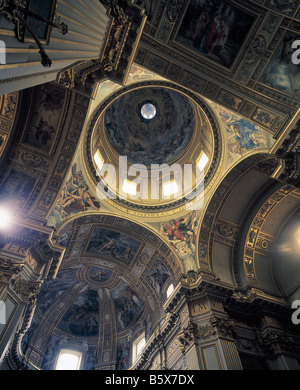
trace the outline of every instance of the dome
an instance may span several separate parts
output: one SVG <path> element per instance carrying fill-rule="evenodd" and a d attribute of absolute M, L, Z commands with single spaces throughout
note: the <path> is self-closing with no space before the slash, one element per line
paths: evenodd
<path fill-rule="evenodd" d="M 195 200 L 194 194 L 202 192 L 204 180 L 207 186 L 216 171 L 220 158 L 220 140 L 219 129 L 209 108 L 198 96 L 183 88 L 171 83 L 155 81 L 134 84 L 119 91 L 108 98 L 94 113 L 90 122 L 86 143 L 86 164 L 97 191 L 97 197 L 109 205 L 127 213 L 129 209 L 136 210 L 147 217 L 163 210 L 170 211 L 172 215 L 183 209 L 187 203 Z M 198 167 L 201 172 L 198 176 Z"/>
<path fill-rule="evenodd" d="M 168 88 L 158 87 L 149 87 L 147 88 L 140 88 L 129 92 L 119 97 L 110 105 L 106 108 L 104 116 L 104 121 L 106 133 L 108 140 L 111 145 L 120 156 L 126 155 L 129 162 L 150 165 L 168 163 L 175 160 L 184 150 L 191 140 L 194 131 L 195 123 L 195 112 L 191 101 L 185 96 L 177 91 Z"/>

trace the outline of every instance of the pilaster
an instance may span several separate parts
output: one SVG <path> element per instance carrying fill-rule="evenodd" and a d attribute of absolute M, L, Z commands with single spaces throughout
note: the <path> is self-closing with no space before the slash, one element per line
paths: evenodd
<path fill-rule="evenodd" d="M 234 323 L 229 317 L 224 308 L 227 297 L 232 293 L 230 289 L 219 286 L 212 281 L 205 281 L 200 278 L 195 284 L 193 288 L 184 288 L 183 285 L 178 293 L 181 294 L 181 301 L 185 301 L 185 309 L 188 313 L 184 321 L 181 321 L 181 328 L 177 336 L 180 343 L 180 347 L 183 355 L 185 355 L 189 369 L 212 370 L 240 370 L 242 367 L 235 341 L 235 336 Z M 176 309 L 176 296 L 169 304 L 168 309 L 174 312 Z"/>

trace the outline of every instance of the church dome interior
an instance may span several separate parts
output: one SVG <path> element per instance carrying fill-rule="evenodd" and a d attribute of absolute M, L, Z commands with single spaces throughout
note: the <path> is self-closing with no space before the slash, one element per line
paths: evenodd
<path fill-rule="evenodd" d="M 66 344 L 71 342 L 75 347 L 85 350 L 84 370 L 91 369 L 96 363 L 99 349 L 103 351 L 103 363 L 108 364 L 117 360 L 119 365 L 115 369 L 122 369 L 129 353 L 127 341 L 129 337 L 136 337 L 151 331 L 151 324 L 161 320 L 164 315 L 163 303 L 167 298 L 168 286 L 176 284 L 180 275 L 180 265 L 171 253 L 165 253 L 162 240 L 147 229 L 125 219 L 102 215 L 77 218 L 66 226 L 60 236 L 58 244 L 65 245 L 77 237 L 74 245 L 69 245 L 63 264 L 55 278 L 42 286 L 37 298 L 37 304 L 34 319 L 30 328 L 22 340 L 23 353 L 27 350 L 29 341 L 34 334 L 35 341 L 44 351 L 45 356 L 40 369 L 47 370 L 53 369 L 57 352 L 62 341 Z M 50 317 L 52 326 L 48 327 Z"/>
<path fill-rule="evenodd" d="M 106 198 L 127 199 L 126 207 L 138 207 L 146 209 L 150 212 L 161 207 L 178 207 L 179 203 L 185 203 L 188 199 L 185 195 L 195 192 L 201 181 L 197 175 L 197 165 L 201 171 L 207 183 L 212 176 L 219 162 L 220 146 L 220 136 L 217 124 L 208 105 L 198 97 L 186 90 L 170 83 L 158 82 L 141 82 L 139 88 L 134 84 L 128 87 L 126 91 L 118 92 L 111 96 L 96 109 L 91 120 L 87 134 L 86 149 L 87 169 L 91 171 L 95 185 L 102 179 L 104 189 L 115 194 Z M 104 164 L 116 167 L 115 174 L 117 178 L 110 183 L 110 178 L 99 172 Z M 191 185 L 189 189 L 183 178 L 184 172 L 182 168 L 188 165 L 192 168 L 190 177 Z M 178 193 L 165 193 L 165 189 L 169 183 L 175 183 Z M 145 118 L 143 114 L 145 107 L 150 107 L 150 118 Z M 157 194 L 154 194 L 154 183 L 159 182 Z M 129 186 L 128 191 L 123 189 L 125 183 Z"/>

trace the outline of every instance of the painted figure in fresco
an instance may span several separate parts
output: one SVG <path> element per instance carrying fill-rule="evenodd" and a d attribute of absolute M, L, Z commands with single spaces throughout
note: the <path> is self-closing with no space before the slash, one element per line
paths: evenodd
<path fill-rule="evenodd" d="M 97 319 L 99 315 L 99 299 L 98 292 L 90 289 L 86 289 L 77 299 L 65 314 L 62 319 L 58 326 L 62 330 L 75 335 L 80 336 L 96 336 L 98 333 L 98 327 L 99 323 Z"/>
<path fill-rule="evenodd" d="M 95 365 L 97 361 L 97 346 L 90 346 L 86 354 L 83 370 L 93 370 L 95 369 Z"/>
<path fill-rule="evenodd" d="M 118 346 L 117 365 L 117 370 L 127 370 L 129 366 L 130 345 L 129 343 L 130 342 L 123 342 L 122 344 Z"/>
<path fill-rule="evenodd" d="M 185 15 L 180 25 L 176 39 L 182 44 L 199 52 L 213 60 L 228 67 L 232 65 L 254 21 L 253 17 L 224 0 L 201 0 L 189 2 Z"/>
<path fill-rule="evenodd" d="M 184 218 L 181 218 L 176 221 L 174 219 L 170 220 L 169 224 L 166 228 L 166 232 L 168 235 L 170 240 L 178 239 L 182 241 L 184 240 L 184 237 L 180 229 L 180 226 L 181 224 L 184 220 Z"/>
<path fill-rule="evenodd" d="M 87 335 L 95 334 L 97 331 L 98 327 L 98 323 L 95 317 L 93 315 L 86 320 L 84 328 Z"/>
<path fill-rule="evenodd" d="M 256 146 L 259 146 L 255 143 L 255 139 L 252 135 L 257 133 L 256 126 L 252 123 L 244 119 L 239 119 L 234 121 L 227 123 L 227 131 L 234 134 L 229 138 L 229 147 L 232 152 L 242 154 L 244 151 L 252 149 Z"/>
<path fill-rule="evenodd" d="M 260 80 L 267 85 L 276 89 L 298 97 L 300 96 L 300 65 L 297 65 L 292 62 L 292 55 L 294 51 L 292 44 L 295 40 L 299 40 L 299 36 L 295 35 L 287 34 L 284 38 L 281 46 L 277 50 L 274 57 L 270 62 L 263 74 Z"/>
<path fill-rule="evenodd" d="M 54 363 L 56 359 L 59 346 L 59 344 L 61 340 L 54 336 L 53 337 L 47 349 L 45 358 L 44 358 L 41 369 L 42 368 L 44 370 L 52 370 L 53 368 Z"/>
<path fill-rule="evenodd" d="M 129 257 L 131 253 L 131 247 L 127 245 L 123 251 L 123 255 L 126 262 L 129 260 Z"/>
<path fill-rule="evenodd" d="M 175 248 L 178 241 L 186 241 L 191 244 L 191 236 L 193 236 L 195 226 L 196 222 L 196 216 L 194 212 L 188 214 L 187 218 L 180 218 L 177 220 L 171 219 L 168 224 L 161 224 L 161 228 L 160 230 L 172 243 Z"/>
<path fill-rule="evenodd" d="M 228 28 L 223 18 L 222 18 L 219 25 L 217 30 L 215 36 L 214 40 L 212 42 L 210 50 L 209 48 L 208 50 L 212 52 L 213 52 L 216 47 L 217 49 L 217 47 L 221 49 L 224 48 L 228 38 Z"/>
<path fill-rule="evenodd" d="M 164 284 L 168 278 L 172 276 L 170 272 L 168 270 L 163 264 L 160 260 L 158 260 L 155 266 L 151 271 L 148 277 L 149 281 L 159 297 L 161 296 L 161 292 L 163 288 Z"/>
<path fill-rule="evenodd" d="M 195 238 L 195 228 L 197 225 L 197 215 L 195 211 L 193 211 L 184 218 L 179 218 L 177 221 L 173 220 L 169 221 L 169 224 L 160 224 L 160 232 L 168 238 L 171 244 L 176 250 L 181 260 L 182 260 L 187 271 L 193 269 L 194 269 Z"/>
<path fill-rule="evenodd" d="M 217 15 L 216 15 L 211 24 L 210 29 L 206 38 L 203 45 L 202 46 L 206 52 L 211 52 L 212 50 L 212 43 L 215 38 L 215 37 L 220 26 L 221 20 L 221 15 L 219 14 Z"/>
<path fill-rule="evenodd" d="M 144 305 L 137 295 L 134 290 L 129 287 L 125 281 L 118 287 L 118 288 L 112 291 L 112 296 L 114 301 L 116 312 L 117 324 L 118 330 L 123 330 L 129 327 L 133 322 L 137 320 L 143 311 Z"/>
<path fill-rule="evenodd" d="M 97 210 L 100 208 L 100 204 L 89 192 L 89 188 L 85 182 L 82 173 L 76 171 L 76 164 L 74 164 L 72 168 L 72 174 L 71 178 L 67 181 L 65 186 L 61 192 L 57 202 L 61 209 L 63 216 L 67 216 L 73 212 L 82 212 L 90 208 Z"/>
<path fill-rule="evenodd" d="M 225 125 L 228 136 L 228 147 L 230 152 L 232 153 L 241 155 L 245 153 L 255 149 L 270 148 L 272 144 L 272 139 L 270 134 L 259 126 L 217 105 L 214 106 Z M 265 113 L 261 113 L 257 110 L 256 116 L 257 120 L 265 121 L 269 121 L 268 117 Z"/>
<path fill-rule="evenodd" d="M 200 47 L 201 42 L 205 33 L 207 27 L 210 21 L 209 15 L 205 10 L 200 16 L 198 20 L 194 19 L 192 21 L 190 26 L 189 37 L 193 40 L 195 48 L 196 47 Z"/>
<path fill-rule="evenodd" d="M 139 242 L 131 237 L 124 234 L 119 233 L 119 232 L 102 229 L 95 229 L 87 249 L 88 252 L 101 253 L 106 253 L 106 254 L 124 262 L 129 263 L 133 258 L 140 244 Z"/>
<path fill-rule="evenodd" d="M 106 237 L 106 241 L 101 247 L 99 250 L 99 252 L 102 251 L 110 251 L 112 253 L 115 248 L 117 247 L 117 243 L 112 239 L 108 237 Z"/>
<path fill-rule="evenodd" d="M 51 141 L 55 133 L 55 131 L 53 127 L 49 125 L 47 121 L 43 120 L 43 118 L 41 118 L 38 126 L 33 126 L 36 128 L 35 137 L 36 142 L 35 146 L 42 148 L 48 145 L 50 139 Z"/>
<path fill-rule="evenodd" d="M 69 214 L 72 210 L 84 211 L 88 208 L 96 209 L 100 208 L 96 206 L 97 202 L 94 201 L 88 191 L 89 187 L 84 183 L 83 183 L 76 189 L 71 192 L 65 191 L 66 197 L 61 203 L 60 203 L 65 211 Z"/>
<path fill-rule="evenodd" d="M 57 89 L 48 90 L 47 88 L 44 89 L 46 90 L 41 90 L 42 93 L 44 91 L 44 93 L 41 97 L 41 104 L 46 111 L 51 111 L 54 115 L 55 111 L 55 110 L 59 109 L 63 102 L 64 97 L 64 93 L 63 90 Z"/>
<path fill-rule="evenodd" d="M 96 281 L 106 281 L 108 279 L 109 271 L 105 270 L 94 270 L 90 275 L 91 278 Z"/>

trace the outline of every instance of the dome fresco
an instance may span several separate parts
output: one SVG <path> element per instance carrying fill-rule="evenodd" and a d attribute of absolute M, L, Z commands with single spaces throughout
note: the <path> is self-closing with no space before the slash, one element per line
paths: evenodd
<path fill-rule="evenodd" d="M 177 158 L 184 150 L 190 141 L 194 131 L 195 122 L 194 115 L 194 109 L 190 100 L 183 94 L 169 88 L 161 87 L 148 87 L 134 90 L 122 95 L 118 98 L 106 109 L 104 120 L 107 137 L 111 145 L 117 152 L 120 156 L 127 156 L 128 161 L 147 165 L 168 163 Z"/>
<path fill-rule="evenodd" d="M 124 351 L 129 349 L 130 345 L 129 335 L 144 329 L 146 322 L 148 328 L 159 319 L 162 311 L 161 303 L 169 283 L 174 283 L 175 272 L 170 265 L 171 254 L 166 253 L 161 240 L 147 229 L 128 220 L 101 215 L 92 215 L 87 218 L 77 219 L 70 226 L 66 226 L 59 242 L 66 245 L 66 256 L 55 279 L 45 281 L 37 297 L 37 304 L 31 327 L 22 341 L 22 350 L 24 355 L 36 338 L 40 340 L 46 335 L 47 341 L 42 345 L 44 355 L 41 366 L 44 371 L 53 369 L 59 348 L 68 340 L 72 345 L 85 348 L 83 369 L 94 369 L 99 352 L 105 362 L 116 361 L 117 366 L 127 369 L 130 363 L 127 359 L 125 367 L 122 357 Z M 176 279 L 180 274 L 180 266 L 172 256 L 173 269 L 177 264 Z M 86 239 L 78 247 L 78 239 L 84 235 Z M 51 317 L 52 321 L 50 327 L 48 321 Z M 148 242 L 142 242 L 142 236 Z"/>
<path fill-rule="evenodd" d="M 76 336 L 83 336 L 87 337 L 92 336 L 98 336 L 99 318 L 99 299 L 98 292 L 94 290 L 90 289 L 86 289 L 76 300 L 69 308 L 63 317 L 58 326 L 59 329 L 68 334 Z"/>
<path fill-rule="evenodd" d="M 102 228 L 96 228 L 94 231 L 88 246 L 87 248 L 87 252 L 92 253 L 107 254 L 105 255 L 112 256 L 121 261 L 129 264 L 135 255 L 140 245 L 140 242 L 124 234 L 110 230 L 100 229 Z"/>
<path fill-rule="evenodd" d="M 218 168 L 222 151 L 222 143 L 219 126 L 211 109 L 200 97 L 183 88 L 171 83 L 157 81 L 153 82 L 146 82 L 130 85 L 124 90 L 113 93 L 94 111 L 88 125 L 87 136 L 83 146 L 86 158 L 81 165 L 79 159 L 75 162 L 83 169 L 89 172 L 92 183 L 96 187 L 98 199 L 102 199 L 101 206 L 111 210 L 115 208 L 127 214 L 129 209 L 134 212 L 138 209 L 139 217 L 151 218 L 159 218 L 157 211 L 168 209 L 172 215 L 176 209 L 180 214 L 182 205 L 192 202 L 194 208 L 202 183 L 201 179 L 197 173 L 197 166 L 204 171 L 206 185 L 210 182 Z"/>

